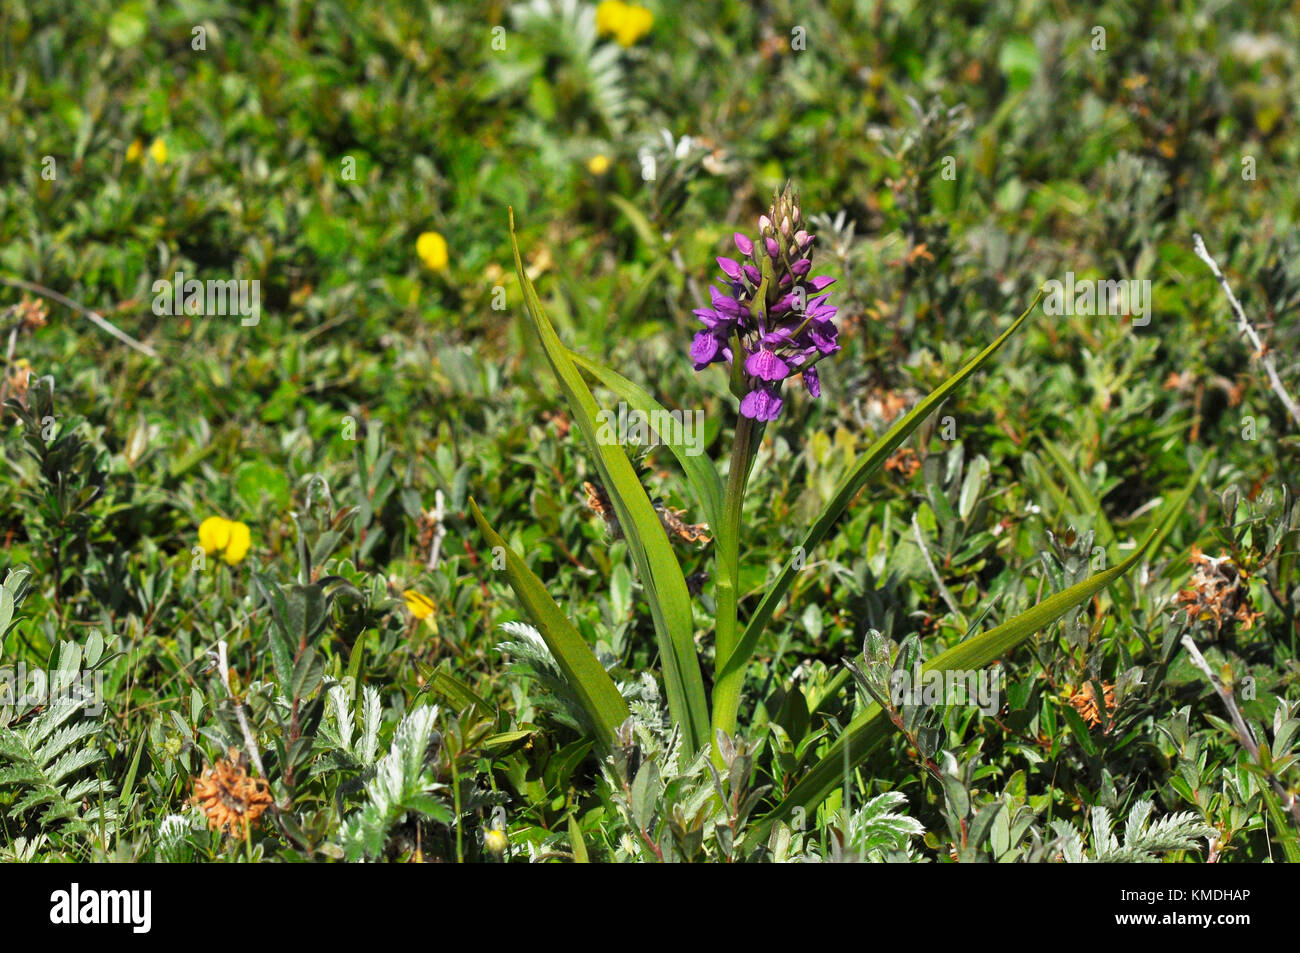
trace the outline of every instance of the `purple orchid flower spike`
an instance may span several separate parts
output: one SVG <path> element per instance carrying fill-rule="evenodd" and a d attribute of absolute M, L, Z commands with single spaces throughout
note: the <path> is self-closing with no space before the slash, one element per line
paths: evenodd
<path fill-rule="evenodd" d="M 821 384 L 816 362 L 839 351 L 836 308 L 828 304 L 831 276 L 812 276 L 814 236 L 806 230 L 797 198 L 789 188 L 774 198 L 771 208 L 760 219 L 757 240 L 738 232 L 732 237 L 740 258 L 720 257 L 716 260 L 723 276 L 711 290 L 711 307 L 694 311 L 706 327 L 693 338 L 689 354 L 697 371 L 715 363 L 740 361 L 744 371 L 745 390 L 739 410 L 743 416 L 763 423 L 778 419 L 784 404 L 780 391 L 785 380 L 798 375 L 811 398 L 820 398 Z M 760 302 L 764 264 L 770 269 L 770 279 Z M 732 354 L 738 337 L 742 352 Z"/>

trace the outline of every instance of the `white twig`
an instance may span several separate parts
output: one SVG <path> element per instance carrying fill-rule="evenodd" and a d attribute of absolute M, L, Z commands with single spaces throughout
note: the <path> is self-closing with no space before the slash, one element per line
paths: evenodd
<path fill-rule="evenodd" d="M 0 406 L 3 404 L 8 395 L 10 374 L 16 346 L 17 337 L 20 325 L 16 323 L 10 334 L 2 372 L 3 376 L 0 379 Z"/>
<path fill-rule="evenodd" d="M 1192 664 L 1206 676 L 1230 716 L 1239 739 L 1257 765 L 1261 763 L 1259 745 L 1237 706 L 1233 694 L 1222 682 L 1212 669 L 1189 634 L 1184 634 L 1181 639 L 1182 644 L 1189 654 Z M 1266 776 L 1271 788 L 1291 815 L 1296 824 L 1300 826 L 1300 800 L 1293 796 L 1272 772 L 1268 771 Z"/>
<path fill-rule="evenodd" d="M 158 351 L 126 334 L 98 313 L 59 293 L 43 286 L 22 280 L 0 276 L 0 283 L 46 297 L 73 309 L 85 316 L 98 327 L 137 351 L 151 357 L 158 357 Z"/>
<path fill-rule="evenodd" d="M 1207 264 L 1215 278 L 1225 292 L 1242 332 L 1253 345 L 1270 381 L 1271 386 L 1298 427 L 1300 427 L 1300 407 L 1287 391 L 1278 374 L 1271 356 L 1267 353 L 1260 336 L 1248 320 L 1243 309 L 1215 260 L 1209 254 L 1200 235 L 1194 232 L 1194 250 L 1198 257 Z"/>
<path fill-rule="evenodd" d="M 223 687 L 230 698 L 250 759 L 261 777 L 267 777 L 260 755 L 260 751 L 248 721 L 243 705 L 229 688 L 229 667 L 227 657 L 227 643 L 220 639 L 217 644 L 217 663 Z"/>
<path fill-rule="evenodd" d="M 445 504 L 445 498 L 442 490 L 435 490 L 435 505 L 431 514 L 433 521 L 433 530 L 426 567 L 429 571 L 436 569 L 439 563 L 442 544 L 446 531 L 443 521 L 446 515 Z"/>
<path fill-rule="evenodd" d="M 1205 675 L 1222 701 L 1232 720 L 1242 743 L 1247 749 L 1253 758 L 1258 758 L 1259 748 L 1253 734 L 1240 712 L 1232 695 L 1213 671 L 1189 634 L 1183 634 L 1181 641 L 1189 653 L 1193 665 Z"/>
<path fill-rule="evenodd" d="M 935 582 L 944 601 L 965 627 L 966 623 L 965 617 L 957 605 L 952 595 L 942 580 L 930 555 L 915 513 L 913 513 L 911 523 L 917 544 L 923 556 L 930 573 Z"/>

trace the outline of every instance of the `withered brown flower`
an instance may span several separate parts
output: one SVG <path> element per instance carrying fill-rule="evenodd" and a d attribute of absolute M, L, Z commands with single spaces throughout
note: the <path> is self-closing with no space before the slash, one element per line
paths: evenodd
<path fill-rule="evenodd" d="M 1228 623 L 1239 622 L 1243 630 L 1248 630 L 1264 613 L 1252 610 L 1247 582 L 1248 578 L 1230 556 L 1211 557 L 1205 555 L 1198 547 L 1192 546 L 1191 560 L 1196 568 L 1190 582 L 1190 588 L 1180 590 L 1175 600 L 1183 607 L 1189 622 L 1213 620 L 1216 635 Z"/>
<path fill-rule="evenodd" d="M 34 299 L 24 296 L 22 300 L 16 307 L 17 314 L 24 329 L 31 332 L 47 325 L 48 307 L 42 299 Z"/>
<path fill-rule="evenodd" d="M 892 390 L 882 386 L 874 389 L 867 394 L 865 404 L 868 417 L 877 430 L 891 424 L 904 413 L 911 399 L 911 394 Z"/>
<path fill-rule="evenodd" d="M 885 470 L 899 473 L 902 478 L 909 479 L 921 466 L 921 462 L 914 450 L 910 448 L 901 448 L 887 460 L 884 465 Z"/>
<path fill-rule="evenodd" d="M 3 391 L 8 395 L 12 395 L 22 406 L 27 407 L 27 396 L 33 373 L 32 365 L 25 359 L 18 359 L 10 369 Z"/>
<path fill-rule="evenodd" d="M 1101 723 L 1101 713 L 1096 702 L 1095 693 L 1091 682 L 1087 682 L 1070 696 L 1068 703 L 1074 708 L 1089 727 L 1094 727 Z M 1114 684 L 1102 682 L 1103 700 L 1107 714 L 1115 711 Z"/>
<path fill-rule="evenodd" d="M 571 428 L 571 423 L 567 416 L 563 413 L 558 411 L 547 411 L 542 414 L 542 419 L 554 426 L 557 436 L 561 438 L 565 438 L 569 435 Z"/>
<path fill-rule="evenodd" d="M 421 513 L 417 523 L 418 536 L 417 545 L 421 551 L 427 552 L 431 549 L 435 533 L 439 523 L 435 510 L 431 509 Z"/>
<path fill-rule="evenodd" d="M 687 514 L 684 510 L 656 503 L 655 509 L 670 539 L 679 539 L 688 543 L 707 543 L 712 540 L 707 523 L 690 524 L 682 518 Z"/>
<path fill-rule="evenodd" d="M 683 518 L 686 514 L 684 510 L 666 505 L 661 501 L 655 499 L 653 506 L 670 540 L 679 540 L 689 543 L 705 544 L 712 541 L 707 523 L 688 524 Z M 605 487 L 597 481 L 587 481 L 582 484 L 586 495 L 586 507 L 604 519 L 611 539 L 615 540 L 623 538 L 623 530 L 614 511 L 612 502 Z"/>
<path fill-rule="evenodd" d="M 250 777 L 247 773 L 247 759 L 236 747 L 230 747 L 227 758 L 220 760 L 195 781 L 192 801 L 204 812 L 211 828 L 243 836 L 273 802 L 266 779 Z"/>

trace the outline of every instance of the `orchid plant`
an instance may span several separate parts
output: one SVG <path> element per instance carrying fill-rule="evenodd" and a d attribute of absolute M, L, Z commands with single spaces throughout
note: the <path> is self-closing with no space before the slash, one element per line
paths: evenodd
<path fill-rule="evenodd" d="M 743 508 L 748 480 L 766 425 L 780 417 L 786 401 L 785 384 L 796 375 L 811 398 L 822 394 L 818 364 L 840 351 L 828 276 L 812 275 L 815 237 L 807 231 L 797 197 L 788 187 L 759 220 L 757 238 L 737 233 L 733 239 L 740 258 L 718 258 L 722 278 L 712 287 L 710 306 L 694 312 L 704 326 L 691 341 L 690 356 L 696 370 L 723 364 L 739 408 L 726 475 L 671 434 L 657 434 L 678 460 L 704 519 L 714 531 L 715 649 L 712 694 L 706 692 L 688 585 L 663 525 L 624 448 L 598 438 L 598 406 L 588 382 L 604 387 L 651 420 L 666 418 L 667 410 L 644 388 L 607 367 L 569 350 L 559 339 L 522 264 L 511 211 L 510 228 L 517 272 L 529 315 L 625 535 L 653 619 L 670 717 L 692 753 L 712 744 L 715 762 L 738 732 L 743 689 L 763 633 L 794 580 L 868 480 L 914 430 L 997 352 L 1030 316 L 1043 293 L 991 343 L 895 423 L 851 467 L 755 607 L 742 614 L 738 598 Z M 504 555 L 507 578 L 587 714 L 603 753 L 612 753 L 620 727 L 629 717 L 629 707 L 600 661 L 519 554 L 507 545 L 471 498 L 469 507 L 490 548 Z M 972 670 L 987 666 L 1124 575 L 1165 539 L 1209 461 L 1207 454 L 1186 487 L 1153 519 L 1148 537 L 1128 557 L 989 630 L 972 634 L 928 662 L 925 671 Z M 760 831 L 800 809 L 813 810 L 894 728 L 878 704 L 862 710 L 758 826 Z"/>

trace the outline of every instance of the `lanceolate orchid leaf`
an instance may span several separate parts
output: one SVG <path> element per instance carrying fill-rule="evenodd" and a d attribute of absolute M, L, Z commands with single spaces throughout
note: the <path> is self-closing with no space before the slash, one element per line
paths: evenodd
<path fill-rule="evenodd" d="M 1183 510 L 1205 471 L 1211 458 L 1208 453 L 1199 464 L 1187 485 L 1167 507 L 1147 540 L 1123 562 L 1050 597 L 1027 611 L 985 633 L 966 640 L 942 653 L 924 666 L 923 671 L 975 670 L 989 664 L 1085 602 L 1129 571 L 1162 541 Z M 817 764 L 801 779 L 761 826 L 766 829 L 771 822 L 787 817 L 797 806 L 811 811 L 842 782 L 846 764 L 850 769 L 865 759 L 870 752 L 889 735 L 892 725 L 877 704 L 873 704 L 855 718 Z"/>
<path fill-rule="evenodd" d="M 691 601 L 681 568 L 663 527 L 623 447 L 598 439 L 598 405 L 545 313 L 533 285 L 523 268 L 511 211 L 510 230 L 518 277 L 528 310 L 576 424 L 587 445 L 622 526 L 653 617 L 662 666 L 670 713 L 695 751 L 709 743 L 709 721 L 704 687 L 695 646 Z"/>
<path fill-rule="evenodd" d="M 902 418 L 859 459 L 837 488 L 832 498 L 804 537 L 800 547 L 805 560 L 810 560 L 812 552 L 823 540 L 869 478 L 913 431 L 998 350 L 1025 321 L 1037 305 L 1043 294 L 1041 290 L 1028 309 L 985 349 Z M 735 649 L 726 661 L 719 660 L 719 679 L 741 677 L 772 614 L 790 587 L 797 572 L 796 557 L 792 555 L 757 607 Z"/>
<path fill-rule="evenodd" d="M 488 523 L 474 500 L 469 499 L 470 511 L 489 545 L 504 552 L 507 578 L 529 617 L 538 630 L 582 704 L 594 727 L 601 747 L 606 751 L 611 750 L 615 730 L 629 715 L 628 707 L 612 680 L 583 638 L 548 593 L 541 581 Z"/>

